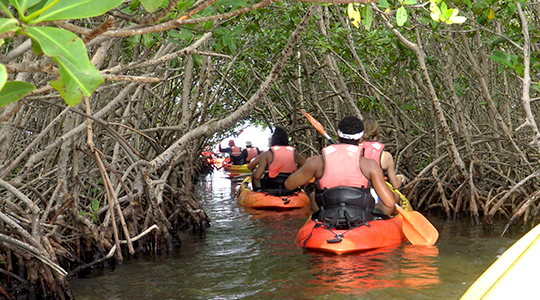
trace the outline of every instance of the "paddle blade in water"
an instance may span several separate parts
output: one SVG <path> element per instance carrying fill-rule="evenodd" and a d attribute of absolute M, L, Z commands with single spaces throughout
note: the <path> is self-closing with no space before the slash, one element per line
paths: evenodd
<path fill-rule="evenodd" d="M 395 207 L 403 218 L 403 230 L 404 234 L 412 245 L 434 245 L 438 239 L 439 235 L 437 230 L 423 215 L 416 211 L 406 212 L 398 205 Z"/>
<path fill-rule="evenodd" d="M 270 178 L 274 178 L 278 176 L 285 165 L 285 163 L 281 163 L 283 164 L 278 165 L 274 168 L 272 168 L 269 172 L 269 176 Z"/>

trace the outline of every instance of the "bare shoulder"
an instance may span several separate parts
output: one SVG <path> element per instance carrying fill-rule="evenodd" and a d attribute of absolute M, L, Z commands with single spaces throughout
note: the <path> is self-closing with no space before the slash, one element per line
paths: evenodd
<path fill-rule="evenodd" d="M 360 164 L 362 171 L 367 177 L 375 171 L 379 170 L 380 171 L 381 169 L 376 161 L 372 159 L 364 157 L 361 157 Z"/>

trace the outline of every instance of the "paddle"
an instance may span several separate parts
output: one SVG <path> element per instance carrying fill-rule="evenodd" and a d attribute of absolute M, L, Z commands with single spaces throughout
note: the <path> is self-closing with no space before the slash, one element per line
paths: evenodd
<path fill-rule="evenodd" d="M 338 142 L 334 140 L 334 139 L 327 134 L 324 128 L 321 123 L 309 114 L 306 112 L 300 109 L 299 109 L 301 113 L 305 115 L 312 125 L 326 138 L 331 142 L 329 143 L 335 144 Z"/>
<path fill-rule="evenodd" d="M 398 193 L 400 197 L 401 201 L 401 205 L 403 209 L 407 212 L 409 212 L 413 210 L 409 200 L 401 193 L 398 189 L 394 188 L 390 182 L 386 182 L 387 186 L 394 192 Z"/>
<path fill-rule="evenodd" d="M 403 232 L 411 244 L 416 245 L 433 245 L 437 241 L 439 234 L 436 228 L 421 214 L 415 211 L 407 212 L 396 203 L 396 208 L 398 212 L 403 218 Z M 326 132 L 321 124 L 317 120 L 307 113 L 299 109 L 308 119 L 315 128 L 332 143 L 336 143 Z"/>

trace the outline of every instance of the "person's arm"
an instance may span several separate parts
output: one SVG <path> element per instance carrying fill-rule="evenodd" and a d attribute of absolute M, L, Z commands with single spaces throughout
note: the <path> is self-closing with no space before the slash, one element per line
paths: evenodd
<path fill-rule="evenodd" d="M 259 155 L 257 156 L 251 160 L 248 164 L 248 169 L 252 170 L 252 171 L 256 168 L 260 161 L 261 155 Z"/>
<path fill-rule="evenodd" d="M 387 207 L 393 209 L 396 203 L 394 198 L 394 194 L 389 188 L 386 184 L 382 171 L 382 170 L 376 161 L 372 159 L 361 157 L 361 167 L 362 171 L 367 178 L 371 181 L 373 187 L 380 198 L 383 204 Z"/>
<path fill-rule="evenodd" d="M 219 144 L 219 152 L 225 153 L 229 153 L 233 151 L 232 150 L 230 147 L 223 149 L 221 146 L 221 144 Z"/>
<path fill-rule="evenodd" d="M 296 151 L 294 153 L 295 163 L 296 163 L 298 167 L 302 167 L 306 162 L 306 159 L 301 154 Z"/>
<path fill-rule="evenodd" d="M 258 157 L 260 157 L 258 164 L 258 167 L 254 170 L 252 174 L 252 178 L 257 181 L 260 181 L 267 167 L 267 166 L 273 157 L 269 157 L 273 155 L 272 154 L 271 152 L 267 152 L 267 153 L 262 154 Z"/>
<path fill-rule="evenodd" d="M 295 172 L 290 175 L 287 179 L 284 184 L 287 190 L 293 190 L 306 184 L 310 182 L 313 177 L 320 178 L 322 171 L 322 156 L 316 156 L 307 160 L 303 166 Z"/>
<path fill-rule="evenodd" d="M 395 170 L 394 161 L 392 155 L 388 151 L 384 151 L 383 154 L 383 159 L 381 163 L 382 168 L 386 170 L 387 170 L 388 179 L 389 181 L 395 189 L 399 189 L 402 185 L 402 181 L 398 178 L 397 177 Z"/>

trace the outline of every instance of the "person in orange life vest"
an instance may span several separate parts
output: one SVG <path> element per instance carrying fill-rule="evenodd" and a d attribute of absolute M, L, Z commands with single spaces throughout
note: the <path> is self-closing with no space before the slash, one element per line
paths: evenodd
<path fill-rule="evenodd" d="M 246 141 L 246 147 L 243 151 L 242 149 L 242 155 L 246 157 L 245 158 L 246 163 L 252 162 L 250 161 L 262 153 L 261 152 L 258 147 L 253 147 L 251 141 Z"/>
<path fill-rule="evenodd" d="M 394 208 L 395 203 L 393 193 L 386 185 L 382 170 L 375 160 L 363 157 L 362 149 L 358 145 L 363 134 L 364 127 L 362 121 L 355 117 L 345 117 L 338 125 L 338 144 L 333 144 L 324 148 L 322 154 L 308 159 L 305 164 L 285 181 L 285 187 L 290 190 L 307 184 L 315 176 L 315 199 L 318 209 L 311 217 L 330 228 L 337 228 L 341 229 L 352 228 L 362 225 L 366 222 L 375 219 L 372 213 L 375 206 L 375 200 L 370 192 L 371 186 L 375 189 L 384 205 L 390 209 Z"/>
<path fill-rule="evenodd" d="M 245 158 L 242 154 L 242 151 L 240 147 L 236 146 L 234 140 L 230 139 L 228 143 L 229 147 L 223 149 L 219 143 L 219 151 L 223 153 L 228 153 L 230 156 L 231 161 L 233 165 L 241 165 L 245 164 Z"/>
<path fill-rule="evenodd" d="M 370 118 L 364 119 L 364 129 L 365 133 L 359 146 L 364 148 L 364 157 L 371 158 L 377 161 L 387 179 L 395 189 L 399 189 L 406 181 L 406 177 L 401 174 L 397 175 L 395 170 L 393 157 L 391 153 L 384 150 L 385 146 L 384 144 L 380 142 L 380 133 L 378 121 Z M 377 204 L 376 208 L 381 210 L 386 214 L 392 213 L 380 204 Z M 398 193 L 394 193 L 395 202 L 399 202 L 400 197 Z"/>
<path fill-rule="evenodd" d="M 265 191 L 274 195 L 283 195 L 292 193 L 292 191 L 288 191 L 284 188 L 283 183 L 290 174 L 294 172 L 305 163 L 305 158 L 300 154 L 296 152 L 295 148 L 289 145 L 288 136 L 287 132 L 282 127 L 276 127 L 274 132 L 270 140 L 270 149 L 254 159 L 258 160 L 258 166 L 253 172 L 252 177 L 253 189 Z M 274 169 L 279 170 L 279 175 L 273 178 L 271 178 L 267 175 Z"/>

